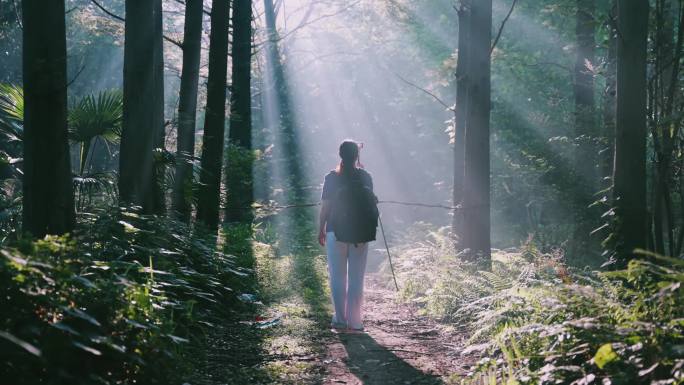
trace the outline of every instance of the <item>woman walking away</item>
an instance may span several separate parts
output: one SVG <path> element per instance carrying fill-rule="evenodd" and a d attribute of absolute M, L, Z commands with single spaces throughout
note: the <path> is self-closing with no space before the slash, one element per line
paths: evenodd
<path fill-rule="evenodd" d="M 350 140 L 346 140 L 340 145 L 339 154 L 341 161 L 337 168 L 325 176 L 322 195 L 322 205 L 319 221 L 319 244 L 326 246 L 330 284 L 334 309 L 331 326 L 335 329 L 349 329 L 359 331 L 363 330 L 361 309 L 363 301 L 363 290 L 368 248 L 368 242 L 375 240 L 378 218 L 377 199 L 374 194 L 371 175 L 362 168 L 359 159 L 359 144 Z"/>

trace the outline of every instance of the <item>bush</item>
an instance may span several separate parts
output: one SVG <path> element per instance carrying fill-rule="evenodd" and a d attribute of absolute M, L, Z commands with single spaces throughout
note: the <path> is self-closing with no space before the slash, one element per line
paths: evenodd
<path fill-rule="evenodd" d="M 681 287 L 684 277 L 684 260 L 652 255 L 632 260 L 626 270 L 613 272 L 588 271 L 573 269 L 565 265 L 561 255 L 540 253 L 531 243 L 519 250 L 496 251 L 492 271 L 482 271 L 475 265 L 459 261 L 448 241 L 445 231 L 433 231 L 419 244 L 412 243 L 401 248 L 398 260 L 399 269 L 404 274 L 404 298 L 420 305 L 423 312 L 461 329 L 470 335 L 468 347 L 463 351 L 464 355 L 475 355 L 481 358 L 464 383 L 478 384 L 684 384 L 684 298 Z"/>
<path fill-rule="evenodd" d="M 151 383 L 168 384 L 188 376 L 200 350 L 191 348 L 202 344 L 205 331 L 217 321 L 233 317 L 239 306 L 233 287 L 245 284 L 248 271 L 235 266 L 234 257 L 215 250 L 214 244 L 192 234 L 185 225 L 165 219 L 141 216 L 132 211 L 102 213 L 83 220 L 79 230 L 71 236 L 51 237 L 33 242 L 26 241 L 0 250 L 0 306 L 4 314 L 0 322 L 0 377 L 13 379 L 13 384 L 102 384 Z"/>

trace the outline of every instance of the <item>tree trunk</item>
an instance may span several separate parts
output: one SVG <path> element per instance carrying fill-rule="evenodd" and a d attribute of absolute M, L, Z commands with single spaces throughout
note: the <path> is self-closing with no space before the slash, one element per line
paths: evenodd
<path fill-rule="evenodd" d="M 470 8 L 463 3 L 458 12 L 459 26 L 457 68 L 456 76 L 457 90 L 455 110 L 454 145 L 453 206 L 461 205 L 463 199 L 464 169 L 466 118 L 468 95 L 468 79 L 469 71 L 466 67 L 469 59 L 468 56 L 470 40 L 469 33 Z M 463 231 L 463 212 L 459 209 L 455 210 L 452 225 L 452 234 L 458 239 L 462 239 Z"/>
<path fill-rule="evenodd" d="M 289 87 L 285 75 L 285 67 L 281 59 L 277 43 L 279 39 L 276 27 L 276 12 L 274 8 L 273 0 L 264 0 L 265 27 L 268 39 L 266 43 L 266 66 L 267 90 L 274 94 L 275 102 L 271 110 L 279 125 L 278 145 L 275 150 L 276 157 L 284 160 L 289 178 L 285 188 L 291 191 L 289 203 L 294 204 L 306 199 L 307 192 L 305 188 L 305 177 L 299 157 L 299 142 L 295 128 L 295 119 L 294 112 L 291 106 Z"/>
<path fill-rule="evenodd" d="M 219 205 L 222 159 L 224 144 L 225 116 L 226 108 L 226 92 L 229 18 L 229 0 L 216 0 L 212 2 L 210 46 L 209 57 L 209 76 L 207 86 L 207 101 L 202 149 L 200 183 L 198 201 L 197 220 L 201 222 L 211 230 L 216 230 L 218 226 L 219 214 Z"/>
<path fill-rule="evenodd" d="M 573 208 L 575 218 L 573 240 L 573 248 L 576 255 L 588 251 L 588 238 L 592 228 L 587 208 L 591 203 L 592 193 L 597 190 L 597 151 L 593 140 L 596 135 L 595 124 L 595 110 L 594 81 L 593 74 L 587 66 L 595 63 L 595 24 L 594 20 L 595 0 L 576 0 L 576 30 L 577 46 L 574 73 L 575 131 L 574 135 L 577 146 L 575 151 L 574 170 L 581 184 L 575 188 L 582 190 L 580 196 L 588 197 L 587 201 L 580 202 L 580 206 Z"/>
<path fill-rule="evenodd" d="M 178 126 L 175 182 L 172 197 L 172 209 L 182 221 L 188 222 L 190 218 L 193 183 L 193 164 L 195 141 L 195 134 L 197 101 L 201 47 L 203 12 L 203 0 L 186 0 L 183 49 L 183 62 L 179 97 Z"/>
<path fill-rule="evenodd" d="M 617 86 L 616 82 L 617 60 L 617 33 L 615 26 L 617 11 L 617 3 L 613 0 L 610 13 L 609 27 L 609 36 L 606 72 L 606 84 L 603 97 L 603 116 L 604 136 L 607 143 L 601 153 L 601 176 L 607 179 L 613 175 L 616 110 L 616 100 Z M 610 183 L 605 183 L 600 187 L 605 188 L 610 187 Z"/>
<path fill-rule="evenodd" d="M 39 238 L 47 234 L 62 234 L 72 230 L 75 223 L 74 202 L 67 130 L 67 57 L 65 30 L 65 6 L 63 0 L 55 0 L 47 2 L 40 0 L 23 0 L 23 57 L 24 111 L 23 216 L 23 230 Z"/>
<path fill-rule="evenodd" d="M 266 31 L 268 39 L 266 46 L 266 56 L 268 68 L 271 71 L 269 85 L 275 90 L 279 109 L 279 117 L 281 120 L 281 125 L 286 126 L 285 115 L 289 112 L 284 110 L 289 108 L 285 99 L 286 95 L 284 70 L 283 70 L 277 43 L 278 39 L 278 35 L 276 27 L 276 16 L 273 3 L 273 0 L 264 0 L 264 10 Z"/>
<path fill-rule="evenodd" d="M 163 154 L 165 150 L 164 83 L 164 65 L 163 42 L 163 19 L 162 0 L 154 0 L 154 44 L 153 48 L 154 54 L 154 86 L 153 107 L 154 121 L 153 125 L 155 132 L 154 146 L 156 155 L 153 161 L 154 213 L 162 216 L 166 210 L 165 183 L 165 175 L 166 169 L 163 159 Z"/>
<path fill-rule="evenodd" d="M 489 147 L 491 98 L 491 60 L 492 0 L 477 0 L 470 3 L 471 11 L 469 65 L 469 79 L 465 142 L 465 178 L 463 201 L 464 226 L 463 233 L 463 247 L 470 250 L 470 256 L 479 256 L 489 263 L 491 251 L 490 234 L 490 155 Z"/>
<path fill-rule="evenodd" d="M 647 227 L 646 192 L 646 73 L 647 45 L 649 4 L 647 0 L 618 0 L 618 29 L 620 33 L 618 38 L 617 87 L 617 123 L 614 181 L 614 194 L 616 213 L 618 222 L 616 251 L 618 259 L 618 266 L 624 266 L 633 254 L 634 249 L 646 247 Z"/>
<path fill-rule="evenodd" d="M 120 199 L 126 204 L 141 206 L 144 213 L 152 213 L 154 209 L 153 168 L 153 147 L 156 134 L 154 108 L 154 50 L 150 48 L 154 46 L 154 0 L 126 0 L 125 38 L 124 51 L 124 90 L 122 134 L 120 148 L 119 187 Z"/>
<path fill-rule="evenodd" d="M 253 190 L 251 152 L 252 148 L 251 99 L 251 86 L 252 0 L 234 0 L 233 13 L 232 79 L 229 142 L 231 146 L 229 153 L 226 179 L 228 187 L 228 194 L 226 216 L 227 221 L 249 220 L 250 210 L 246 209 L 253 202 Z"/>
<path fill-rule="evenodd" d="M 652 92 L 649 96 L 657 103 L 651 103 L 654 107 L 648 114 L 654 118 L 650 120 L 656 155 L 655 174 L 656 178 L 653 199 L 653 213 L 654 249 L 657 253 L 673 255 L 675 250 L 674 228 L 672 211 L 670 206 L 671 198 L 671 187 L 673 180 L 672 159 L 677 156 L 675 143 L 678 136 L 679 125 L 674 111 L 679 75 L 679 64 L 681 53 L 681 28 L 677 33 L 677 39 L 675 39 L 675 22 L 680 16 L 675 17 L 675 11 L 671 2 L 666 0 L 656 1 L 655 16 L 656 32 L 654 37 L 655 69 L 656 67 L 655 86 L 651 87 Z M 664 234 L 667 234 L 667 250 L 665 240 Z"/>
<path fill-rule="evenodd" d="M 595 0 L 577 0 L 577 16 L 576 32 L 577 44 L 576 61 L 574 71 L 575 128 L 575 135 L 578 146 L 575 155 L 575 169 L 579 177 L 586 181 L 584 188 L 592 192 L 595 187 L 596 175 L 595 164 L 596 153 L 593 143 L 593 138 L 595 134 L 595 106 L 593 74 L 586 65 L 595 63 L 595 25 L 594 20 Z"/>

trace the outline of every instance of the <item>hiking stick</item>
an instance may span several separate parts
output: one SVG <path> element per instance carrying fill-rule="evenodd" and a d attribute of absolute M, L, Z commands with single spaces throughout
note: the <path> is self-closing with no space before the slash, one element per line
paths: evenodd
<path fill-rule="evenodd" d="M 399 291 L 399 289 L 396 278 L 392 261 L 391 255 L 385 233 L 381 217 L 379 215 L 378 219 L 380 227 L 387 253 L 393 279 L 396 290 L 397 291 Z"/>

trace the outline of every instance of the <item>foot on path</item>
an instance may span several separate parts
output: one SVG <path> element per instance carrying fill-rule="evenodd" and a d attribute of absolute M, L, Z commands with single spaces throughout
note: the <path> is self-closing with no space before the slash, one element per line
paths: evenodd
<path fill-rule="evenodd" d="M 330 306 L 326 280 L 326 262 L 323 256 L 315 256 L 316 248 L 283 255 L 270 246 L 262 244 L 256 248 L 257 260 L 257 278 L 260 282 L 259 295 L 266 302 L 258 310 L 259 317 L 252 316 L 248 331 L 237 335 L 234 326 L 216 330 L 209 338 L 216 346 L 211 349 L 203 380 L 191 382 L 198 385 L 248 384 L 347 384 L 360 385 L 457 384 L 475 360 L 461 355 L 467 336 L 457 330 L 418 314 L 413 306 L 397 301 L 396 292 L 385 285 L 378 274 L 368 274 L 366 278 L 364 312 L 364 332 L 335 332 L 330 329 Z"/>
<path fill-rule="evenodd" d="M 395 293 L 382 285 L 378 276 L 370 273 L 366 280 L 364 312 L 365 322 L 365 332 L 361 333 L 354 332 L 333 334 L 327 340 L 325 355 L 322 362 L 324 369 L 323 384 L 361 384 L 365 385 L 384 384 L 434 384 L 457 383 L 466 371 L 466 367 L 471 363 L 464 360 L 459 353 L 464 343 L 464 336 L 425 317 L 419 316 L 409 305 L 397 303 L 395 299 Z"/>

